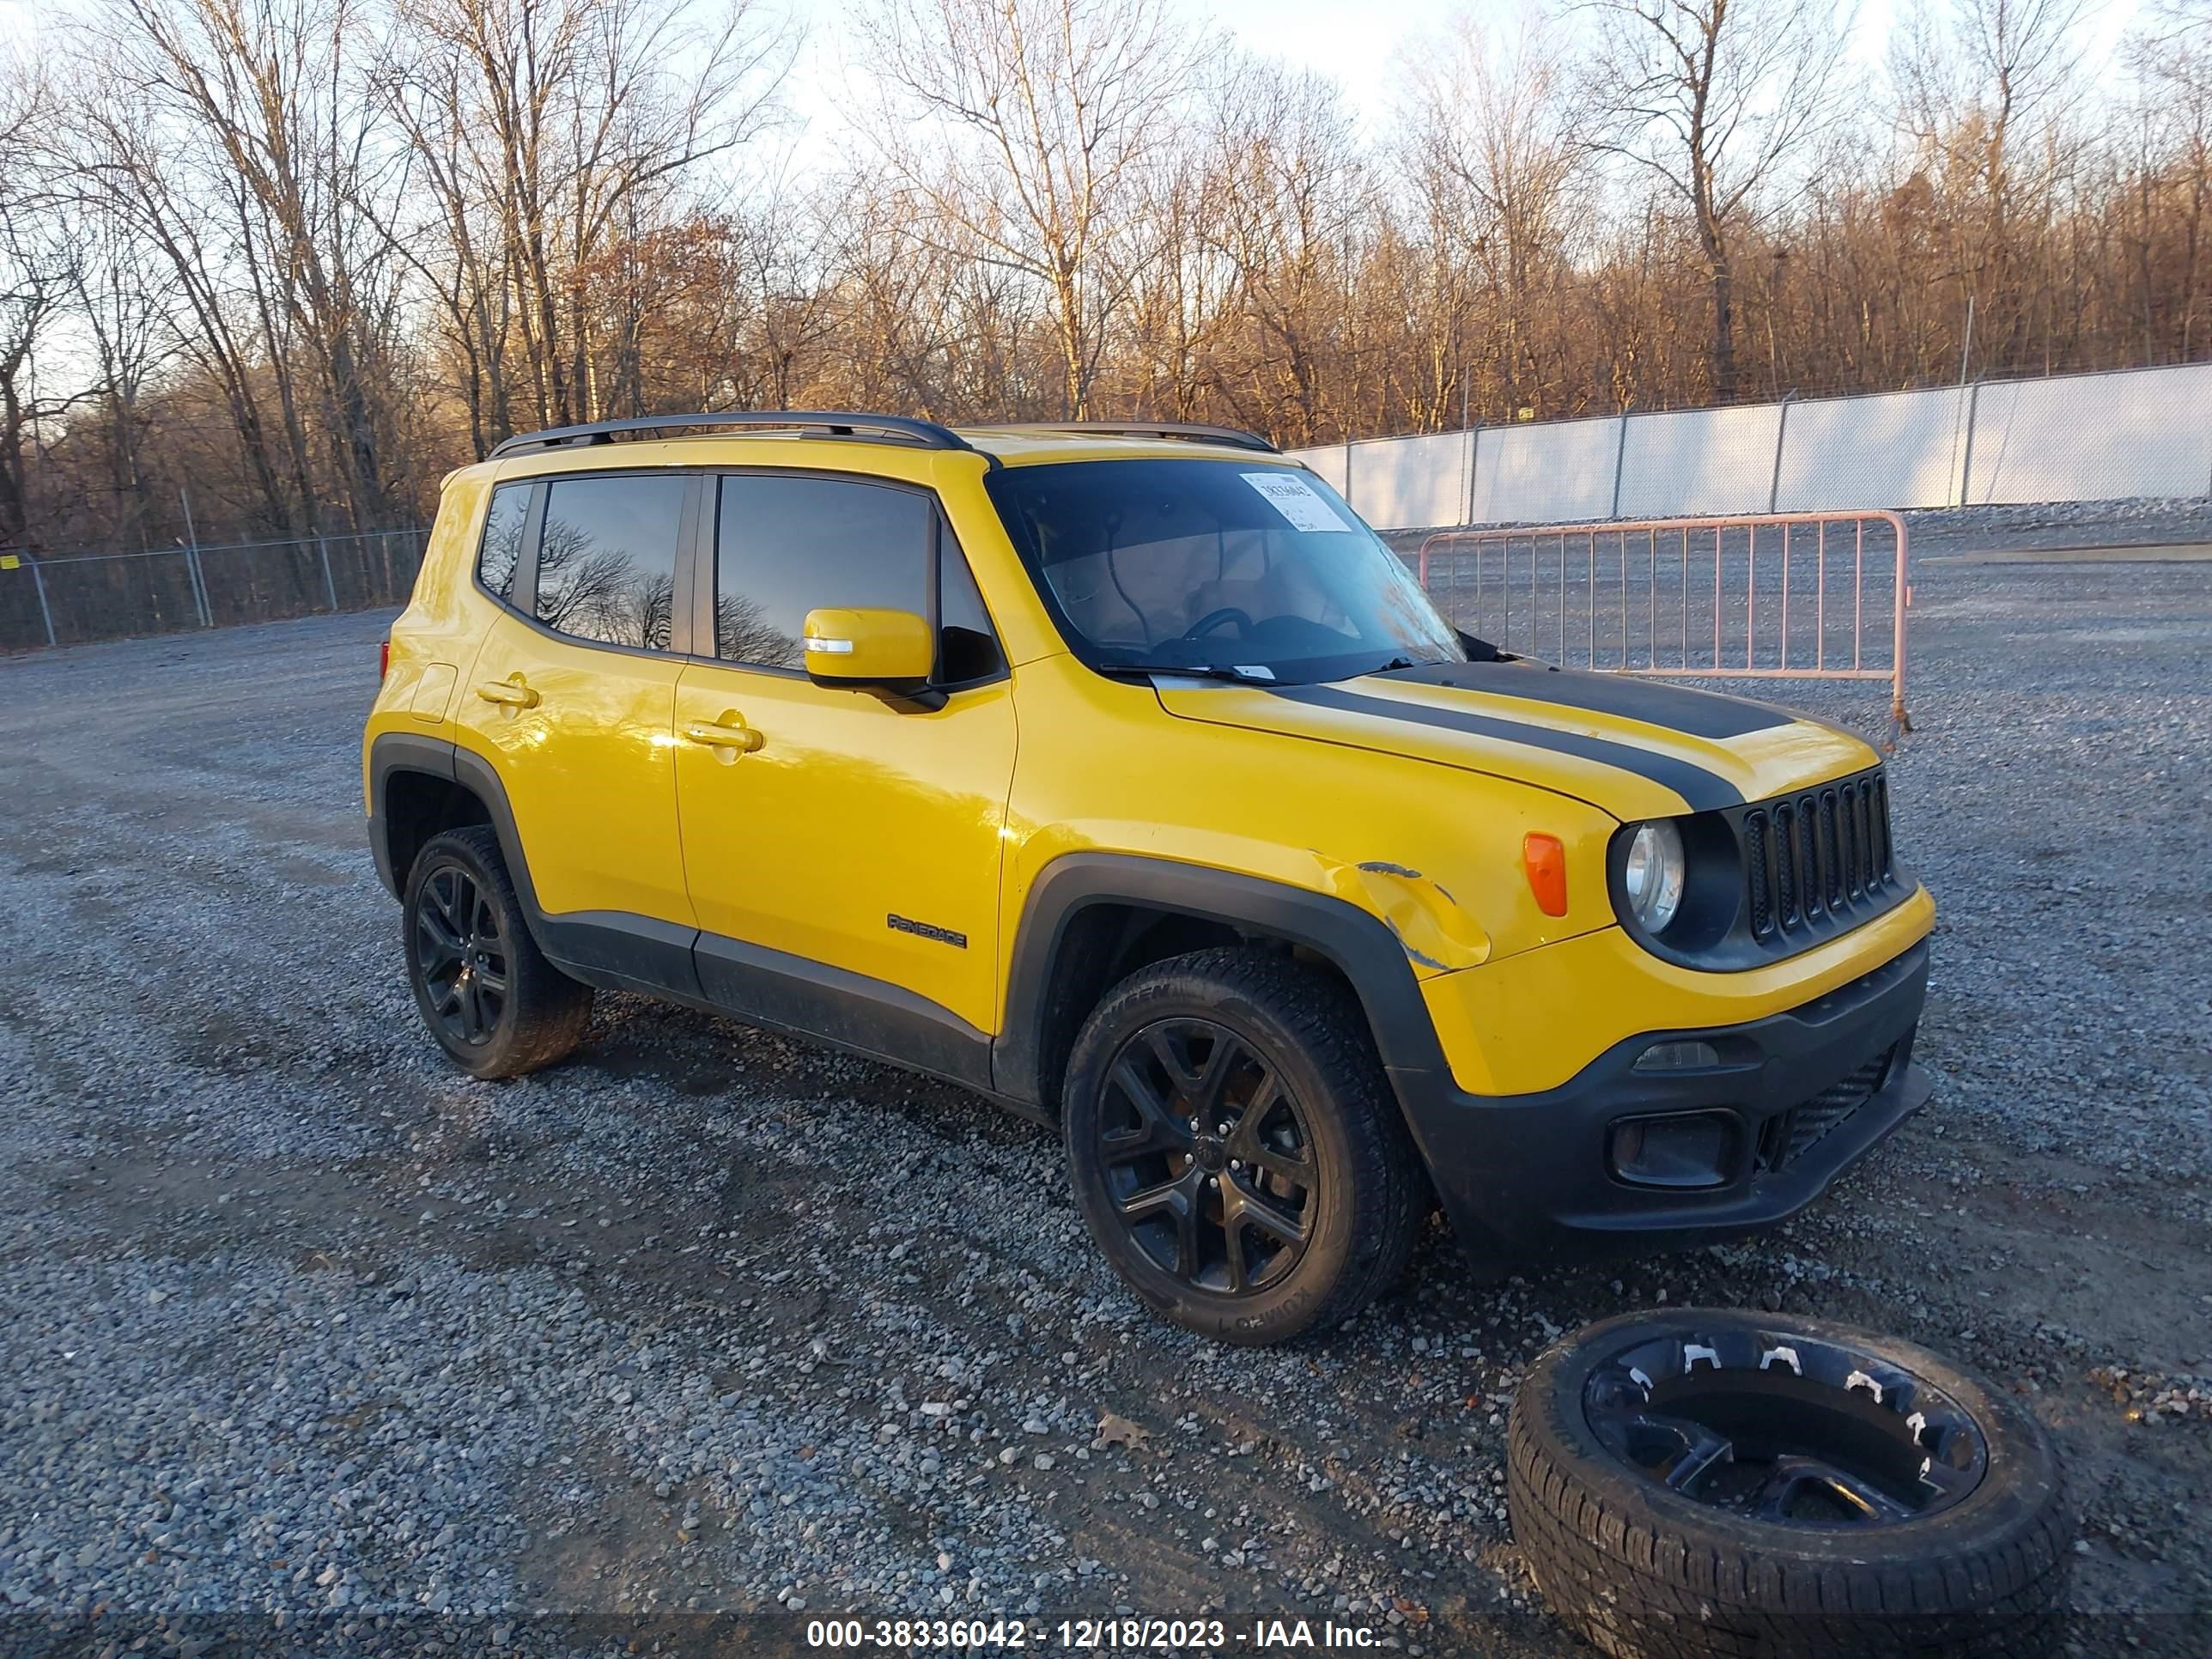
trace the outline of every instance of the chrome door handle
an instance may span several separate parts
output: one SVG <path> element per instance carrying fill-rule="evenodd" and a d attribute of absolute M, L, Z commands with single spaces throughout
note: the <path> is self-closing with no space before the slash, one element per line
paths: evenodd
<path fill-rule="evenodd" d="M 760 731 L 745 725 L 741 717 L 733 711 L 726 711 L 717 722 L 693 721 L 684 726 L 682 735 L 690 741 L 724 750 L 744 753 L 756 752 L 763 747 L 764 739 Z"/>
<path fill-rule="evenodd" d="M 483 682 L 477 688 L 477 696 L 486 702 L 511 707 L 526 708 L 537 707 L 541 700 L 540 693 L 527 685 L 524 674 L 518 670 L 507 679 Z"/>

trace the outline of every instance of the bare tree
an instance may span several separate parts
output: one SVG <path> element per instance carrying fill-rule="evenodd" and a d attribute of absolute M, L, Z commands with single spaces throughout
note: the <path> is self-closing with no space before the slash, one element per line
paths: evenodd
<path fill-rule="evenodd" d="M 1141 194 L 1143 166 L 1167 140 L 1198 78 L 1194 46 L 1172 23 L 1165 0 L 879 0 L 860 15 L 866 63 L 887 94 L 883 121 L 872 131 L 917 212 L 919 233 L 1040 282 L 1048 293 L 1061 360 L 1063 413 L 1085 416 L 1111 323 L 1130 294 L 1133 252 L 1122 234 Z"/>
<path fill-rule="evenodd" d="M 2201 336 L 2197 317 L 2203 303 L 2207 208 L 2212 208 L 2212 3 L 2205 0 L 2160 0 L 2124 50 L 2138 85 L 2130 117 L 2142 144 L 2127 180 L 2142 350 L 2152 360 L 2165 351 L 2190 358 Z"/>
<path fill-rule="evenodd" d="M 1215 236 L 1215 228 L 1231 214 L 1234 179 L 1220 155 L 1185 143 L 1168 150 L 1150 164 L 1129 231 L 1134 243 L 1127 325 L 1113 367 L 1113 399 L 1133 416 L 1181 421 L 1201 419 L 1209 399 L 1219 392 L 1224 357 L 1237 321 L 1237 271 Z"/>
<path fill-rule="evenodd" d="M 1835 0 L 1587 0 L 1598 33 L 1588 85 L 1601 148 L 1646 170 L 1691 219 L 1711 293 L 1711 395 L 1722 403 L 1735 396 L 1735 254 L 1738 240 L 1778 203 L 1775 190 L 1790 162 L 1838 117 L 1847 94 L 1848 11 Z"/>
<path fill-rule="evenodd" d="M 1237 302 L 1250 329 L 1246 355 L 1230 380 L 1230 396 L 1243 417 L 1304 443 L 1345 431 L 1355 392 L 1358 317 L 1352 301 L 1358 258 L 1377 218 L 1375 193 L 1340 92 L 1322 78 L 1249 60 L 1224 82 L 1213 118 L 1212 155 L 1223 183 L 1211 236 L 1237 276 Z"/>
<path fill-rule="evenodd" d="M 2070 159 L 2062 121 L 2076 90 L 2073 61 L 2085 0 L 1951 0 L 1941 12 L 1922 4 L 1891 53 L 1900 124 L 1912 142 L 1924 175 L 1942 198 L 1952 270 L 1979 307 L 1984 338 L 2001 361 L 2020 344 L 2030 325 L 2020 221 L 2043 217 Z"/>
<path fill-rule="evenodd" d="M 1916 385 L 1956 375 L 1971 301 L 1977 366 L 2011 372 L 2204 358 L 2212 176 L 2212 0 L 2148 0 L 2112 74 L 2081 70 L 2081 0 L 1927 0 L 1893 27 L 1893 98 L 1840 111 L 1843 16 L 1828 0 L 1584 0 L 1565 33 L 1485 18 L 1412 51 L 1394 121 L 1364 126 L 1328 77 L 1237 56 L 1178 27 L 1165 0 L 865 0 L 857 41 L 856 132 L 834 172 L 786 178 L 763 152 L 788 43 L 753 0 L 79 0 L 44 79 L 0 64 L 0 536 L 147 545 L 180 532 L 180 484 L 204 534 L 287 538 L 339 524 L 420 521 L 446 468 L 520 427 L 696 406 L 878 406 L 962 421 L 1115 413 L 1238 422 L 1294 443 L 1613 408 Z M 556 545 L 597 626 L 657 638 L 668 597 Z"/>
<path fill-rule="evenodd" d="M 456 268 L 444 307 L 477 373 L 499 373 L 490 439 L 506 434 L 516 392 L 506 366 L 507 334 L 520 346 L 531 418 L 542 426 L 569 423 L 601 412 L 588 301 L 574 275 L 655 222 L 662 195 L 682 176 L 744 144 L 774 113 L 790 42 L 745 0 L 731 0 L 705 17 L 686 0 L 396 0 L 402 36 L 387 64 L 388 97 L 421 162 L 417 176 L 434 196 Z"/>
<path fill-rule="evenodd" d="M 57 530 L 147 547 L 157 501 L 147 461 L 147 399 L 175 358 L 173 337 L 165 322 L 167 296 L 156 259 L 123 222 L 105 214 L 64 216 L 78 228 L 79 258 L 72 263 L 70 302 L 73 321 L 82 331 L 92 374 L 70 412 L 71 434 L 81 430 L 96 453 L 73 506 L 57 505 L 52 518 Z M 96 410 L 97 422 L 81 417 Z"/>
<path fill-rule="evenodd" d="M 27 451 L 42 416 L 58 412 L 37 396 L 33 351 L 51 329 L 80 269 L 80 248 L 65 223 L 45 210 L 43 185 L 33 166 L 28 135 L 43 116 L 46 94 L 32 64 L 0 62 L 0 546 L 21 544 L 31 530 L 31 482 Z"/>
<path fill-rule="evenodd" d="M 240 246 L 257 301 L 282 313 L 284 339 L 296 343 L 313 366 L 316 406 L 311 418 L 288 403 L 287 424 L 301 447 L 307 424 L 320 429 L 337 489 L 355 528 L 389 522 L 392 507 L 375 362 L 392 347 L 379 326 L 390 317 L 377 292 L 390 282 L 370 227 L 383 172 L 355 62 L 361 0 L 116 0 L 101 37 L 109 61 L 124 65 L 172 131 L 189 136 L 236 194 Z M 301 465 L 302 507 L 314 523 L 316 489 Z M 264 333 L 273 351 L 277 328 L 269 324 Z"/>
<path fill-rule="evenodd" d="M 1594 223 L 1589 147 L 1561 51 L 1532 14 L 1510 30 L 1482 27 L 1468 14 L 1446 41 L 1422 43 L 1407 58 L 1413 112 L 1401 143 L 1401 161 L 1424 206 L 1437 263 L 1464 265 L 1481 297 L 1487 338 L 1472 344 L 1484 373 L 1484 405 L 1546 414 L 1565 369 L 1550 354 L 1561 342 L 1556 313 L 1576 264 L 1590 252 Z"/>
<path fill-rule="evenodd" d="M 52 398 L 40 398 L 33 368 L 33 348 L 51 330 L 77 272 L 77 249 L 54 234 L 54 222 L 0 207 L 0 547 L 21 544 L 31 530 L 31 450 L 41 419 L 59 414 L 63 405 Z"/>

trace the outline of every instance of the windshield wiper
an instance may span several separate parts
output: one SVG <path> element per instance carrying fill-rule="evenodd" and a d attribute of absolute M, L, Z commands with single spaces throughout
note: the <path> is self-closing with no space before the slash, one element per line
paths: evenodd
<path fill-rule="evenodd" d="M 1417 659 L 1403 655 L 1395 656 L 1376 667 L 1362 672 L 1370 674 L 1385 674 L 1420 667 L 1452 665 L 1461 660 L 1443 658 L 1427 658 Z"/>
<path fill-rule="evenodd" d="M 1271 671 L 1213 665 L 1117 664 L 1101 665 L 1099 672 L 1108 674 L 1164 675 L 1216 679 L 1248 685 L 1273 684 L 1275 678 Z"/>

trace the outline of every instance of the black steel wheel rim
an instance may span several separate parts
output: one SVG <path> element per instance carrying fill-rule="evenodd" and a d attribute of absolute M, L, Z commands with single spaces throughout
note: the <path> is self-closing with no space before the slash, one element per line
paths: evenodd
<path fill-rule="evenodd" d="M 1784 1525 L 1841 1528 L 1904 1524 L 1939 1513 L 1966 1498 L 1988 1467 L 1987 1443 L 1974 1417 L 1950 1395 L 1896 1362 L 1840 1342 L 1782 1330 L 1684 1330 L 1639 1340 L 1595 1370 L 1583 1388 L 1583 1413 L 1592 1431 L 1609 1452 L 1636 1473 L 1682 1497 L 1744 1518 Z"/>
<path fill-rule="evenodd" d="M 1317 1212 L 1316 1152 L 1308 1116 L 1273 1063 L 1243 1036 L 1215 1021 L 1188 1017 L 1154 1022 L 1125 1041 L 1106 1067 L 1097 1145 L 1115 1218 L 1140 1252 L 1160 1271 L 1202 1292 L 1234 1297 L 1252 1296 L 1276 1286 L 1294 1269 L 1313 1234 Z"/>
<path fill-rule="evenodd" d="M 465 1046 L 480 1047 L 492 1041 L 507 1009 L 511 975 L 507 943 L 496 908 L 477 879 L 462 866 L 448 864 L 431 871 L 420 888 L 413 921 L 414 956 L 432 1018 L 450 1038 Z"/>

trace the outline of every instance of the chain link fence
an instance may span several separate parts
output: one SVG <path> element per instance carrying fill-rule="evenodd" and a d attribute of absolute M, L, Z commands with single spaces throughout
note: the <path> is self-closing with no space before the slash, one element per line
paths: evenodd
<path fill-rule="evenodd" d="M 207 546 L 187 544 L 138 552 L 46 557 L 0 550 L 0 652 L 15 652 L 101 640 L 271 621 L 306 615 L 404 605 L 410 595 L 427 540 L 426 530 L 409 529 Z"/>

